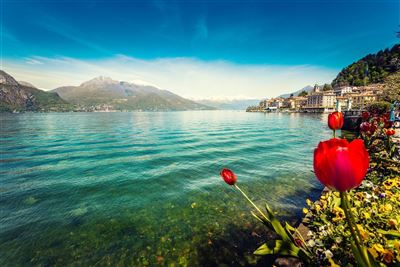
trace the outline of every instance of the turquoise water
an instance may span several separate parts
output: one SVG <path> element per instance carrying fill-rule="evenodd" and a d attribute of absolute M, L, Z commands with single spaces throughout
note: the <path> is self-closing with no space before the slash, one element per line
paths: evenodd
<path fill-rule="evenodd" d="M 291 219 L 298 217 L 307 197 L 316 196 L 321 188 L 312 173 L 312 151 L 319 141 L 331 135 L 325 124 L 326 116 L 319 115 L 247 113 L 240 111 L 195 111 L 191 112 L 151 113 L 59 113 L 37 114 L 1 114 L 0 148 L 1 154 L 0 169 L 1 175 L 0 266 L 45 266 L 86 265 L 152 266 L 245 265 L 254 264 L 258 260 L 250 252 L 270 235 L 249 215 L 250 208 L 241 196 L 221 180 L 218 173 L 222 167 L 232 168 L 238 175 L 239 183 L 261 206 L 266 199 L 282 218 Z"/>

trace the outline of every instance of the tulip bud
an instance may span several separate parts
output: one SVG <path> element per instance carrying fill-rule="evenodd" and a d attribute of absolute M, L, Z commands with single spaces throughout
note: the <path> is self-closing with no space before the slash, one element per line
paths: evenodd
<path fill-rule="evenodd" d="M 368 120 L 370 115 L 369 112 L 364 111 L 363 113 L 362 111 L 362 116 L 361 116 L 363 120 L 363 121 L 367 121 Z"/>
<path fill-rule="evenodd" d="M 344 119 L 343 114 L 340 112 L 336 111 L 328 115 L 328 125 L 330 129 L 334 130 L 338 130 L 342 128 L 343 127 Z"/>
<path fill-rule="evenodd" d="M 236 183 L 237 179 L 237 177 L 231 170 L 227 169 L 222 169 L 220 173 L 221 176 L 226 183 L 230 185 L 234 185 Z"/>
<path fill-rule="evenodd" d="M 391 136 L 395 134 L 395 130 L 393 129 L 385 129 L 385 132 L 387 136 Z"/>
<path fill-rule="evenodd" d="M 336 139 L 334 138 L 320 143 L 314 152 L 314 172 L 320 182 L 330 188 L 342 192 L 346 191 L 353 188 L 358 187 L 364 178 L 367 172 L 369 164 L 369 155 L 364 145 L 363 139 L 356 139 L 349 143 L 344 139 Z"/>

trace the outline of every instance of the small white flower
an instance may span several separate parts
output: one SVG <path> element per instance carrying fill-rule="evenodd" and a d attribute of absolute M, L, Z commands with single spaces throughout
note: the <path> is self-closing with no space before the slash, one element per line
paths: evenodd
<path fill-rule="evenodd" d="M 343 241 L 342 237 L 338 236 L 340 237 L 336 237 L 335 241 L 337 242 L 335 243 L 341 243 Z"/>
<path fill-rule="evenodd" d="M 327 259 L 328 258 L 332 258 L 333 257 L 333 253 L 329 250 L 325 250 L 327 251 L 324 251 L 324 253 Z"/>
<path fill-rule="evenodd" d="M 365 192 L 365 196 L 367 199 L 371 199 L 372 197 L 372 195 L 367 192 Z"/>
<path fill-rule="evenodd" d="M 307 235 L 308 237 L 312 237 L 314 235 L 312 231 L 308 231 Z"/>
<path fill-rule="evenodd" d="M 310 247 L 314 247 L 315 245 L 315 241 L 312 239 L 310 239 L 307 243 L 308 246 Z"/>
<path fill-rule="evenodd" d="M 372 187 L 375 185 L 370 181 L 364 180 L 361 185 L 360 188 L 367 187 Z"/>

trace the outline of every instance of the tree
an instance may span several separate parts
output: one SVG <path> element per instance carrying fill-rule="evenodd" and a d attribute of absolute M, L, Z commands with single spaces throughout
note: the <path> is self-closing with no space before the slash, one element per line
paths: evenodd
<path fill-rule="evenodd" d="M 366 108 L 369 112 L 376 114 L 383 114 L 389 111 L 391 103 L 384 101 L 378 101 L 380 102 L 375 102 L 368 105 Z"/>
<path fill-rule="evenodd" d="M 400 71 L 397 72 L 389 76 L 385 79 L 385 85 L 384 90 L 382 96 L 382 100 L 386 101 L 387 102 L 394 103 L 395 101 L 400 102 Z"/>
<path fill-rule="evenodd" d="M 300 93 L 299 94 L 298 96 L 303 97 L 308 95 L 308 92 L 304 90 Z"/>
<path fill-rule="evenodd" d="M 361 86 L 365 84 L 378 83 L 382 83 L 387 76 L 400 70 L 400 44 L 395 44 L 392 48 L 388 48 L 380 51 L 374 54 L 370 54 L 364 57 L 358 61 L 353 63 L 342 70 L 332 82 L 332 87 L 350 85 Z"/>
<path fill-rule="evenodd" d="M 331 84 L 324 84 L 323 89 L 323 91 L 330 91 L 334 89 L 332 87 Z"/>

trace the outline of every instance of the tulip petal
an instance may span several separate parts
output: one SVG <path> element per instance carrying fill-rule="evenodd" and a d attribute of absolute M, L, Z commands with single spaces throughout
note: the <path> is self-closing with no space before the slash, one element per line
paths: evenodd
<path fill-rule="evenodd" d="M 234 185 L 236 183 L 237 179 L 237 176 L 230 170 L 225 168 L 221 170 L 220 174 L 223 179 L 226 183 L 230 185 Z"/>
<path fill-rule="evenodd" d="M 362 140 L 358 139 L 355 140 L 349 144 L 346 139 L 336 139 L 334 138 L 324 142 L 320 142 L 314 153 L 314 168 L 315 174 L 320 182 L 332 189 L 335 189 L 339 191 L 345 191 L 358 186 L 364 178 L 368 169 L 369 163 L 369 156 Z"/>

